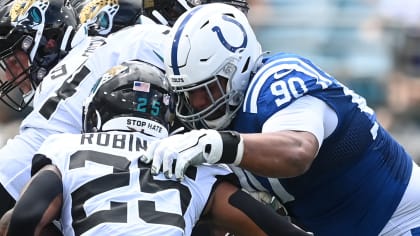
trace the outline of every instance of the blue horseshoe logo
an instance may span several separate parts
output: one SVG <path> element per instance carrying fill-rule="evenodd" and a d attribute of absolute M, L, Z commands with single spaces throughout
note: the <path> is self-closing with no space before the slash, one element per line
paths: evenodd
<path fill-rule="evenodd" d="M 233 46 L 232 45 L 228 43 L 223 34 L 220 27 L 216 26 L 212 28 L 212 31 L 216 33 L 219 40 L 226 49 L 234 53 L 239 49 L 247 46 L 247 42 L 248 40 L 247 35 L 244 28 L 239 22 L 232 18 L 225 15 L 221 18 L 223 18 L 223 20 L 230 22 L 238 26 L 242 32 L 244 39 L 241 45 L 237 47 Z"/>
<path fill-rule="evenodd" d="M 203 5 L 199 5 L 191 10 L 186 16 L 180 24 L 178 29 L 175 34 L 172 44 L 170 62 L 171 60 L 172 70 L 174 75 L 180 75 L 180 69 L 178 63 L 178 48 L 181 35 L 185 28 L 185 25 L 189 22 L 196 12 L 202 9 Z M 233 19 L 223 15 L 223 19 L 236 25 L 239 27 L 243 34 L 244 39 L 242 43 L 239 47 L 235 47 L 229 44 L 222 33 L 220 27 L 215 26 L 211 30 L 216 33 L 220 41 L 224 47 L 228 50 L 232 52 L 236 52 L 239 48 L 243 48 L 247 46 L 247 42 L 248 40 L 247 35 L 244 28 L 240 23 Z"/>

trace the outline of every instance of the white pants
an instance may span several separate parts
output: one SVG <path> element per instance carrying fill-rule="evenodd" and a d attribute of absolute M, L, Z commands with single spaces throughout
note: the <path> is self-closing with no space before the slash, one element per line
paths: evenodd
<path fill-rule="evenodd" d="M 382 236 L 420 236 L 420 168 L 417 164 L 413 163 L 413 168 L 410 180 L 406 190 L 401 201 L 398 206 L 396 210 L 389 221 L 385 226 L 379 235 Z"/>

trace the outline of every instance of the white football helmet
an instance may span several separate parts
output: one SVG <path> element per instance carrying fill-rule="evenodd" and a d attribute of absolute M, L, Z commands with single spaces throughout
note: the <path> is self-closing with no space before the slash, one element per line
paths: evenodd
<path fill-rule="evenodd" d="M 175 23 L 171 31 L 170 41 L 165 45 L 169 46 L 165 52 L 164 60 L 169 81 L 174 90 L 179 96 L 176 113 L 179 119 L 189 128 L 205 128 L 222 129 L 228 127 L 242 103 L 252 72 L 259 60 L 261 53 L 261 47 L 246 17 L 242 11 L 230 5 L 219 3 L 211 3 L 194 7 L 183 14 Z M 213 104 L 200 111 L 194 110 L 189 101 L 189 91 L 201 88 L 205 88 Z M 208 85 L 218 83 L 218 87 L 223 95 L 219 98 L 214 98 L 210 92 Z M 227 78 L 227 85 L 225 89 L 220 81 Z M 225 114 L 214 117 L 220 113 Z"/>

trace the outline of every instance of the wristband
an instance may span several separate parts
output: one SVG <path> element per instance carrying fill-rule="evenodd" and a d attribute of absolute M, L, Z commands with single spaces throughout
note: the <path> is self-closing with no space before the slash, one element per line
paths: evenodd
<path fill-rule="evenodd" d="M 243 139 L 239 133 L 235 131 L 220 131 L 219 134 L 221 135 L 223 146 L 223 150 L 222 155 L 220 159 L 217 163 L 221 163 L 239 165 L 243 157 L 244 150 L 244 146 Z"/>

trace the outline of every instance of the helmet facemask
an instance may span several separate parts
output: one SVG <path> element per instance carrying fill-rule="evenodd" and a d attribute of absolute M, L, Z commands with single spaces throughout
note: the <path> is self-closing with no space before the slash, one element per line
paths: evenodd
<path fill-rule="evenodd" d="M 236 105 L 231 105 L 238 103 L 238 97 L 236 92 L 229 89 L 229 80 L 220 76 L 216 76 L 206 82 L 188 89 L 182 89 L 176 90 L 177 94 L 182 92 L 183 96 L 179 96 L 179 100 L 177 104 L 176 114 L 179 120 L 185 124 L 190 129 L 209 128 L 222 129 L 229 125 L 230 121 L 240 106 Z M 206 101 L 210 101 L 210 105 L 200 110 L 195 109 L 192 105 L 190 99 L 192 99 L 190 95 L 192 91 L 198 89 L 205 91 Z M 241 100 L 238 104 L 242 104 Z"/>
<path fill-rule="evenodd" d="M 32 45 L 32 38 L 29 36 L 21 36 L 13 46 L 1 53 L 0 58 L 0 100 L 15 111 L 21 111 L 31 103 L 34 95 L 34 89 L 37 85 L 36 81 L 31 79 L 31 70 L 32 68 L 29 61 L 29 57 L 27 51 L 31 49 Z"/>
<path fill-rule="evenodd" d="M 36 88 L 42 80 L 47 74 L 70 49 L 70 42 L 77 25 L 75 13 L 72 8 L 68 7 L 65 2 L 58 0 L 37 0 L 31 1 L 17 0 L 12 2 L 1 10 L 0 33 L 0 100 L 13 109 L 17 111 L 21 111 L 29 105 L 33 98 Z"/>
<path fill-rule="evenodd" d="M 225 63 L 221 63 L 221 67 L 214 72 L 214 74 L 211 78 L 193 86 L 184 87 L 173 87 L 174 92 L 181 94 L 177 106 L 176 114 L 180 121 L 184 123 L 190 129 L 208 128 L 217 129 L 223 129 L 227 127 L 242 103 L 244 95 L 244 91 L 237 86 L 233 86 L 235 74 L 237 73 L 237 68 L 236 63 L 239 61 L 234 57 L 226 59 Z M 193 107 L 190 94 L 196 90 L 200 90 L 205 91 L 205 94 L 201 94 L 201 96 L 206 96 L 206 98 L 201 98 L 210 103 L 206 108 L 195 108 Z"/>

